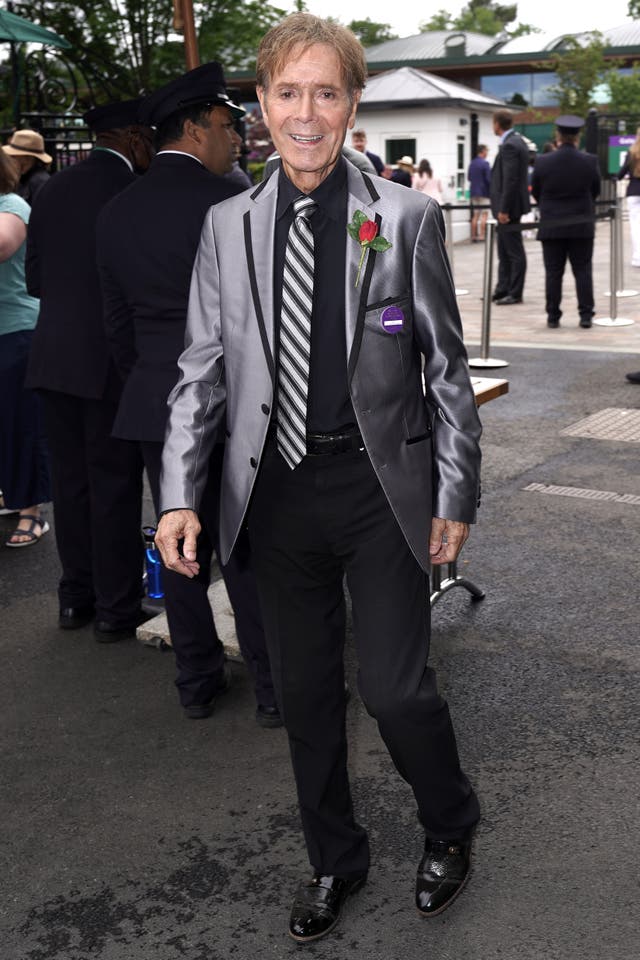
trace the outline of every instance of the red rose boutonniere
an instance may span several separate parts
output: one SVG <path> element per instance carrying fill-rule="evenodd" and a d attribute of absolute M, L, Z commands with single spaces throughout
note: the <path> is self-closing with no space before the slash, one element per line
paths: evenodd
<path fill-rule="evenodd" d="M 378 236 L 378 226 L 376 222 L 367 218 L 363 211 L 356 209 L 351 222 L 347 226 L 347 230 L 350 236 L 361 245 L 361 253 L 355 285 L 357 288 L 366 252 L 370 248 L 378 252 L 384 252 L 393 245 L 382 236 Z"/>

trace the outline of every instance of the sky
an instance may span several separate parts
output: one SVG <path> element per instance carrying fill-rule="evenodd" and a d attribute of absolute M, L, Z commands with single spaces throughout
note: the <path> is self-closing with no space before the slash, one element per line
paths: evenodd
<path fill-rule="evenodd" d="M 542 32 L 557 35 L 565 33 L 576 33 L 594 29 L 603 30 L 621 25 L 628 21 L 627 12 L 628 0 L 608 0 L 602 3 L 574 3 L 555 0 L 518 0 L 518 21 L 540 28 Z M 418 23 L 429 19 L 431 15 L 441 9 L 447 9 L 455 16 L 465 4 L 465 0 L 430 0 L 426 3 L 414 3 L 409 0 L 402 3 L 393 3 L 389 0 L 307 0 L 307 7 L 311 12 L 321 16 L 334 16 L 344 23 L 368 17 L 375 22 L 389 23 L 398 36 L 403 37 L 418 33 Z"/>

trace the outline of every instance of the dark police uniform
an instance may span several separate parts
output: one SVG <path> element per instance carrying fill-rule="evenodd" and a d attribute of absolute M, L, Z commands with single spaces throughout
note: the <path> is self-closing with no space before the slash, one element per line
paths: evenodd
<path fill-rule="evenodd" d="M 114 436 L 139 443 L 158 513 L 161 458 L 168 411 L 167 399 L 178 378 L 177 358 L 182 354 L 191 274 L 205 214 L 212 205 L 241 192 L 243 188 L 227 178 L 210 173 L 198 159 L 186 153 L 167 151 L 156 155 L 147 174 L 110 203 L 100 217 L 98 228 L 98 256 L 103 290 L 107 336 L 119 372 L 126 381 L 114 426 Z M 219 443 L 214 454 L 200 516 L 203 529 L 198 541 L 199 575 L 192 580 L 163 569 L 166 611 L 178 670 L 177 685 L 183 708 L 208 704 L 224 684 L 224 650 L 217 634 L 207 594 L 213 553 L 218 543 L 219 488 L 224 447 Z M 236 617 L 236 629 L 241 650 L 253 675 L 258 705 L 271 708 L 275 704 L 256 588 L 246 562 L 246 552 L 239 548 L 222 571 Z M 219 65 L 209 64 L 190 72 L 150 96 L 141 110 L 154 126 L 180 108 L 177 103 L 219 102 L 216 92 L 225 88 Z"/>
<path fill-rule="evenodd" d="M 133 629 L 139 617 L 142 587 L 142 548 L 140 528 L 142 480 L 142 463 L 137 446 L 110 437 L 122 384 L 110 359 L 102 322 L 102 306 L 95 252 L 95 229 L 99 211 L 113 197 L 136 179 L 125 158 L 111 151 L 96 148 L 86 160 L 57 173 L 41 191 L 34 206 L 28 233 L 26 272 L 29 293 L 40 298 L 40 313 L 34 336 L 26 384 L 41 391 L 51 463 L 56 538 L 62 569 L 59 593 L 62 626 L 82 625 L 71 611 L 82 612 L 86 623 L 95 607 L 96 623 L 114 629 Z M 106 105 L 88 113 L 87 122 L 104 116 L 111 129 L 136 122 L 138 101 L 129 101 L 124 105 Z"/>
<path fill-rule="evenodd" d="M 501 144 L 492 168 L 490 192 L 492 214 L 496 219 L 499 212 L 507 213 L 511 224 L 519 224 L 521 217 L 530 210 L 528 187 L 529 149 L 520 134 L 510 130 Z M 498 273 L 497 283 L 493 296 L 494 301 L 507 297 L 519 302 L 522 298 L 526 271 L 526 258 L 521 231 L 510 230 L 508 224 L 497 229 Z"/>
<path fill-rule="evenodd" d="M 537 238 L 542 241 L 546 281 L 546 306 L 548 325 L 557 326 L 561 316 L 562 283 L 566 262 L 568 257 L 575 278 L 580 325 L 590 328 L 594 309 L 592 263 L 595 223 L 593 219 L 583 223 L 553 227 L 552 220 L 567 217 L 594 217 L 594 202 L 600 191 L 600 173 L 596 156 L 579 151 L 575 145 L 564 143 L 556 151 L 537 157 L 533 171 L 532 192 L 539 204 L 541 224 Z M 561 131 L 577 133 L 584 124 L 582 118 L 565 115 L 555 121 Z"/>

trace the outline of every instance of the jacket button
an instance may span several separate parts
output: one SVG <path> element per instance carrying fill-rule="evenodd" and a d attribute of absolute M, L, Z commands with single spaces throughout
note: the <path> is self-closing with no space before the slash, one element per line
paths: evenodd
<path fill-rule="evenodd" d="M 251 467 L 255 469 L 257 466 L 257 462 L 255 458 L 253 457 L 250 458 L 250 463 Z"/>
<path fill-rule="evenodd" d="M 266 403 L 262 403 L 261 408 L 262 412 L 266 415 L 270 415 L 270 408 Z"/>

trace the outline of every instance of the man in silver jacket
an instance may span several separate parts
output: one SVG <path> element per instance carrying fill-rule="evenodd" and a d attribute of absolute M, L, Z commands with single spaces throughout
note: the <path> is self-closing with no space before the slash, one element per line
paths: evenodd
<path fill-rule="evenodd" d="M 352 129 L 367 70 L 361 45 L 344 26 L 297 12 L 267 33 L 258 52 L 258 92 L 265 120 L 281 159 L 281 168 L 259 187 L 215 206 L 206 217 L 192 280 L 186 346 L 173 396 L 163 464 L 162 515 L 157 540 L 167 567 L 194 575 L 199 499 L 217 429 L 226 429 L 221 518 L 222 561 L 227 559 L 244 524 L 248 525 L 278 700 L 289 738 L 305 839 L 313 873 L 295 895 L 288 932 L 301 943 L 323 936 L 337 924 L 345 900 L 365 882 L 369 865 L 367 833 L 355 820 L 347 772 L 343 654 L 345 627 L 344 573 L 350 590 L 359 667 L 358 689 L 402 777 L 412 786 L 426 840 L 416 882 L 416 906 L 426 918 L 442 912 L 462 889 L 470 871 L 471 833 L 479 817 L 478 800 L 460 767 L 450 715 L 427 662 L 429 643 L 428 567 L 455 559 L 475 518 L 479 485 L 479 422 L 468 372 L 439 206 L 426 196 L 358 171 L 339 154 L 348 128 Z"/>

